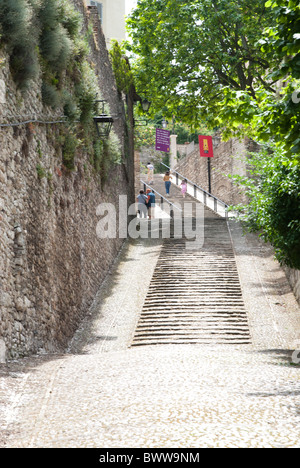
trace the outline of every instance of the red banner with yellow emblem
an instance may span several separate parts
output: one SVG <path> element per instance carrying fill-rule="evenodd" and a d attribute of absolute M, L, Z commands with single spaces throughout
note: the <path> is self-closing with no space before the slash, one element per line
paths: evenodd
<path fill-rule="evenodd" d="M 214 156 L 213 151 L 213 146 L 212 137 L 210 136 L 199 135 L 199 142 L 200 156 L 203 157 L 212 157 Z"/>

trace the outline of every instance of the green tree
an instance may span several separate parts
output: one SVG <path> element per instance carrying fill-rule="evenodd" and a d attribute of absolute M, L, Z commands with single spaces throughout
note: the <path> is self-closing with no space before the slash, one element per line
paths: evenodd
<path fill-rule="evenodd" d="M 182 1 L 170 0 L 166 2 L 145 0 L 140 3 L 127 22 L 132 39 L 131 49 L 136 54 L 135 71 L 137 89 L 143 88 L 153 101 L 153 112 L 164 106 L 168 108 L 168 116 L 175 114 L 178 119 L 197 126 L 203 120 L 212 129 L 220 126 L 225 138 L 247 134 L 256 140 L 267 141 L 271 139 L 282 145 L 291 157 L 299 157 L 300 151 L 299 100 L 297 92 L 300 88 L 300 6 L 298 0 L 268 0 L 239 0 L 235 1 L 209 0 Z"/>
<path fill-rule="evenodd" d="M 300 108 L 299 104 L 300 90 L 300 36 L 299 32 L 300 28 L 300 4 L 293 0 L 288 1 L 278 0 L 272 4 L 271 0 L 266 4 L 274 18 L 275 25 L 265 30 L 263 35 L 257 44 L 267 59 L 274 58 L 278 66 L 268 70 L 265 79 L 269 82 L 276 82 L 276 93 L 262 86 L 257 88 L 255 98 L 244 91 L 237 91 L 227 88 L 224 92 L 224 99 L 218 107 L 217 125 L 221 125 L 226 122 L 228 136 L 238 132 L 243 133 L 247 132 L 251 136 L 257 140 L 266 142 L 273 141 L 288 155 L 293 159 L 300 161 Z"/>
<path fill-rule="evenodd" d="M 246 185 L 250 201 L 249 206 L 240 207 L 250 229 L 262 230 L 264 238 L 271 242 L 280 261 L 300 269 L 300 214 L 299 210 L 300 114 L 300 6 L 298 0 L 245 0 L 227 1 L 223 0 L 163 1 L 142 0 L 127 23 L 132 40 L 131 49 L 136 56 L 135 71 L 137 86 L 144 89 L 153 102 L 152 111 L 164 106 L 168 107 L 168 116 L 175 114 L 178 119 L 196 126 L 202 120 L 211 128 L 220 127 L 225 138 L 248 135 L 260 143 L 267 143 L 272 146 L 272 153 L 261 154 L 249 162 L 253 165 L 253 179 L 241 181 Z"/>
<path fill-rule="evenodd" d="M 122 44 L 121 44 L 116 40 L 112 40 L 111 47 L 109 51 L 110 58 L 116 81 L 119 92 L 123 92 L 128 94 L 130 88 L 133 83 L 134 78 L 132 73 L 128 59 L 127 59 L 125 50 Z"/>
<path fill-rule="evenodd" d="M 264 0 L 239 0 L 235 1 L 221 0 L 168 1 L 160 0 L 155 1 L 146 0 L 140 2 L 128 21 L 128 27 L 132 41 L 131 49 L 136 55 L 135 75 L 138 89 L 144 89 L 146 94 L 151 96 L 154 111 L 167 104 L 170 116 L 174 112 L 179 119 L 195 124 L 205 117 L 215 117 L 218 104 L 224 99 L 224 89 L 228 88 L 237 91 L 245 91 L 255 99 L 258 84 L 271 91 L 273 83 L 265 80 L 266 71 L 275 65 L 274 59 L 265 55 L 256 44 L 261 38 L 264 28 L 272 26 L 275 21 Z"/>
<path fill-rule="evenodd" d="M 233 176 L 234 180 L 240 185 L 244 187 L 249 200 L 248 206 L 235 206 L 234 209 L 240 211 L 240 218 L 250 232 L 260 232 L 263 239 L 274 246 L 277 259 L 283 264 L 300 269 L 300 166 L 285 155 L 277 148 L 266 147 L 259 153 L 255 153 L 249 156 L 249 163 L 252 168 L 248 177 Z"/>

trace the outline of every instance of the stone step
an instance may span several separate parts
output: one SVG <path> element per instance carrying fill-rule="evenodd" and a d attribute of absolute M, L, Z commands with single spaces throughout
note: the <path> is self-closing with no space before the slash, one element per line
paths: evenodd
<path fill-rule="evenodd" d="M 225 219 L 205 219 L 206 226 L 204 245 L 202 249 L 195 251 L 185 250 L 185 240 L 169 239 L 165 240 L 156 266 L 132 342 L 132 346 L 161 345 L 166 344 L 187 343 L 249 344 L 251 340 L 247 316 L 234 255 L 228 230 Z"/>

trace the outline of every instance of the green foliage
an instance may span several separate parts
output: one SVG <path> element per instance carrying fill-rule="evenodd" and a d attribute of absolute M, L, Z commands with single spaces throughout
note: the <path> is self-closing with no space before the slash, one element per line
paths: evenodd
<path fill-rule="evenodd" d="M 80 121 L 83 125 L 89 125 L 93 119 L 93 117 L 96 113 L 96 97 L 99 92 L 99 89 L 97 85 L 97 78 L 93 70 L 88 62 L 85 60 L 79 65 L 78 69 L 80 74 L 80 81 L 75 88 L 75 96 L 78 102 L 78 106 L 80 113 L 79 117 Z"/>
<path fill-rule="evenodd" d="M 210 0 L 180 1 L 174 0 L 153 2 L 148 0 L 138 3 L 137 7 L 128 21 L 128 27 L 133 44 L 127 47 L 137 56 L 134 68 L 137 90 L 143 89 L 144 93 L 152 99 L 154 112 L 166 105 L 169 109 L 168 117 L 175 114 L 178 119 L 196 126 L 208 116 L 216 116 L 215 106 L 223 100 L 223 89 L 227 87 L 236 91 L 245 91 L 254 97 L 258 83 L 263 83 L 266 88 L 272 87 L 264 79 L 265 72 L 275 64 L 275 59 L 266 60 L 265 55 L 256 45 L 259 40 L 265 27 L 271 27 L 275 21 L 265 6 L 265 0 L 246 1 Z"/>
<path fill-rule="evenodd" d="M 111 42 L 111 47 L 109 51 L 110 58 L 116 81 L 119 92 L 123 92 L 128 94 L 129 90 L 133 83 L 133 75 L 128 61 L 125 55 L 126 55 L 125 48 L 115 40 Z"/>
<path fill-rule="evenodd" d="M 63 4 L 56 0 L 42 0 L 39 12 L 40 32 L 40 51 L 41 55 L 47 64 L 51 71 L 59 73 L 66 68 L 72 52 L 72 42 L 68 31 L 65 26 L 67 22 L 63 17 Z"/>
<path fill-rule="evenodd" d="M 254 1 L 197 0 L 192 2 L 171 0 L 167 2 L 146 0 L 140 2 L 128 21 L 128 26 L 132 39 L 132 45 L 127 46 L 136 56 L 134 68 L 137 90 L 142 89 L 152 100 L 152 112 L 167 106 L 166 116 L 173 116 L 195 126 L 204 121 L 211 130 L 218 126 L 223 130 L 225 138 L 246 134 L 259 141 L 273 139 L 279 144 L 284 143 L 284 148 L 291 157 L 300 156 L 299 123 L 299 105 L 293 97 L 300 86 L 300 6 L 298 0 Z"/>
<path fill-rule="evenodd" d="M 69 36 L 72 40 L 77 40 L 80 35 L 83 21 L 80 14 L 74 7 L 69 0 L 60 0 L 60 3 L 58 4 L 59 16 L 62 25 L 67 32 Z"/>
<path fill-rule="evenodd" d="M 75 160 L 76 152 L 78 145 L 78 138 L 74 130 L 70 129 L 65 133 L 62 149 L 63 164 L 67 169 L 72 170 L 75 168 Z"/>
<path fill-rule="evenodd" d="M 161 161 L 154 161 L 154 164 L 155 172 L 160 174 L 165 173 L 167 169 L 166 168 L 164 165 L 164 164 L 170 167 L 170 155 L 167 153 L 163 153 L 163 157 L 162 157 Z"/>
<path fill-rule="evenodd" d="M 142 0 L 128 20 L 128 26 L 132 41 L 128 46 L 136 58 L 134 66 L 137 90 L 141 89 L 152 101 L 152 113 L 166 106 L 165 116 L 171 118 L 174 114 L 177 119 L 196 126 L 202 121 L 212 129 L 218 127 L 222 130 L 224 138 L 247 135 L 257 141 L 275 145 L 274 154 L 264 153 L 252 157 L 253 171 L 251 179 L 238 179 L 246 189 L 250 200 L 249 206 L 240 207 L 249 230 L 262 231 L 264 238 L 275 247 L 277 258 L 283 263 L 300 269 L 300 205 L 299 201 L 300 187 L 300 103 L 300 6 L 298 0 L 236 0 L 196 0 L 192 1 L 162 0 Z"/>
<path fill-rule="evenodd" d="M 260 232 L 264 240 L 271 243 L 275 249 L 277 259 L 283 264 L 300 269 L 300 168 L 298 164 L 292 161 L 277 148 L 271 150 L 267 148 L 259 153 L 255 153 L 250 156 L 249 162 L 251 166 L 250 177 L 233 176 L 235 181 L 246 189 L 246 193 L 249 198 L 249 204 L 245 206 L 232 207 L 240 213 L 240 218 L 250 232 Z"/>
<path fill-rule="evenodd" d="M 36 78 L 39 69 L 38 62 L 35 50 L 36 44 L 36 38 L 32 30 L 32 10 L 26 0 L 0 0 L 0 35 L 1 43 L 6 45 L 8 51 L 10 56 L 10 65 L 13 76 L 20 89 L 26 89 L 30 80 Z"/>
<path fill-rule="evenodd" d="M 62 97 L 64 109 L 64 114 L 68 119 L 71 122 L 73 122 L 80 119 L 80 112 L 78 104 L 73 94 L 68 91 L 68 90 L 64 89 L 62 92 Z"/>
<path fill-rule="evenodd" d="M 158 112 L 152 119 L 145 119 L 148 121 L 148 125 L 142 126 L 136 126 L 134 130 L 135 144 L 135 148 L 139 149 L 143 147 L 155 147 L 156 141 L 156 128 L 162 128 L 162 123 L 163 117 L 162 112 Z M 205 125 L 201 125 L 199 128 L 195 129 L 190 126 L 181 122 L 176 122 L 173 118 L 169 123 L 167 120 L 167 129 L 173 133 L 177 135 L 177 144 L 184 144 L 187 142 L 193 142 L 198 143 L 198 135 L 203 134 L 209 135 L 211 133 Z"/>
<path fill-rule="evenodd" d="M 53 84 L 55 78 L 57 87 L 60 83 L 61 73 L 65 71 L 73 54 L 82 57 L 83 53 L 87 51 L 80 35 L 81 17 L 68 0 L 0 0 L 0 25 L 1 43 L 6 45 L 10 58 L 11 71 L 18 86 L 23 89 L 28 88 L 31 80 L 36 78 L 41 68 L 44 80 L 49 86 Z"/>
<path fill-rule="evenodd" d="M 5 46 L 10 58 L 10 66 L 15 80 L 20 88 L 25 89 L 30 85 L 31 81 L 41 75 L 42 81 L 41 91 L 43 103 L 53 108 L 62 108 L 69 122 L 63 130 L 62 141 L 63 164 L 71 171 L 75 168 L 76 155 L 80 154 L 79 149 L 84 148 L 90 155 L 95 169 L 104 180 L 112 166 L 121 162 L 121 152 L 118 139 L 112 132 L 108 140 L 99 142 L 95 129 L 93 118 L 97 111 L 96 98 L 100 99 L 100 91 L 98 85 L 98 78 L 88 60 L 90 52 L 88 33 L 83 36 L 82 31 L 83 19 L 69 0 L 0 0 L 0 45 Z M 37 171 L 40 178 L 45 177 L 42 166 L 38 165 Z"/>
<path fill-rule="evenodd" d="M 285 78 L 288 74 L 297 79 L 300 79 L 300 5 L 298 0 L 283 0 L 269 1 L 265 5 L 272 10 L 272 14 L 276 21 L 276 27 L 265 30 L 264 38 L 259 41 L 262 51 L 270 56 L 275 54 L 282 59 L 279 69 L 273 70 L 271 77 L 274 79 Z"/>
<path fill-rule="evenodd" d="M 95 140 L 93 147 L 94 152 L 93 157 L 95 171 L 100 174 L 102 183 L 103 183 L 107 180 L 111 167 L 115 165 L 121 164 L 121 150 L 119 141 L 117 137 L 113 131 L 112 131 L 108 139 L 102 141 L 100 140 Z"/>
<path fill-rule="evenodd" d="M 147 147 L 155 147 L 156 135 L 156 130 L 154 126 L 152 125 L 149 125 L 145 126 L 136 126 L 135 129 L 134 133 L 135 143 L 135 149 L 139 149 L 144 146 Z"/>
<path fill-rule="evenodd" d="M 43 166 L 41 164 L 37 164 L 36 167 L 36 169 L 38 177 L 40 180 L 46 177 L 47 177 L 47 172 Z"/>
<path fill-rule="evenodd" d="M 60 106 L 61 102 L 61 98 L 55 86 L 47 83 L 43 81 L 41 90 L 42 92 L 42 97 L 43 103 L 53 108 L 56 108 Z"/>

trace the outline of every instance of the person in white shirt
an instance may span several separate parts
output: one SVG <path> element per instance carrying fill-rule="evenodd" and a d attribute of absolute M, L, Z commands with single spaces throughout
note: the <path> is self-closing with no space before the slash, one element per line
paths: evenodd
<path fill-rule="evenodd" d="M 153 184 L 153 176 L 154 166 L 149 162 L 147 165 L 148 173 L 147 175 L 148 179 L 148 184 Z"/>

